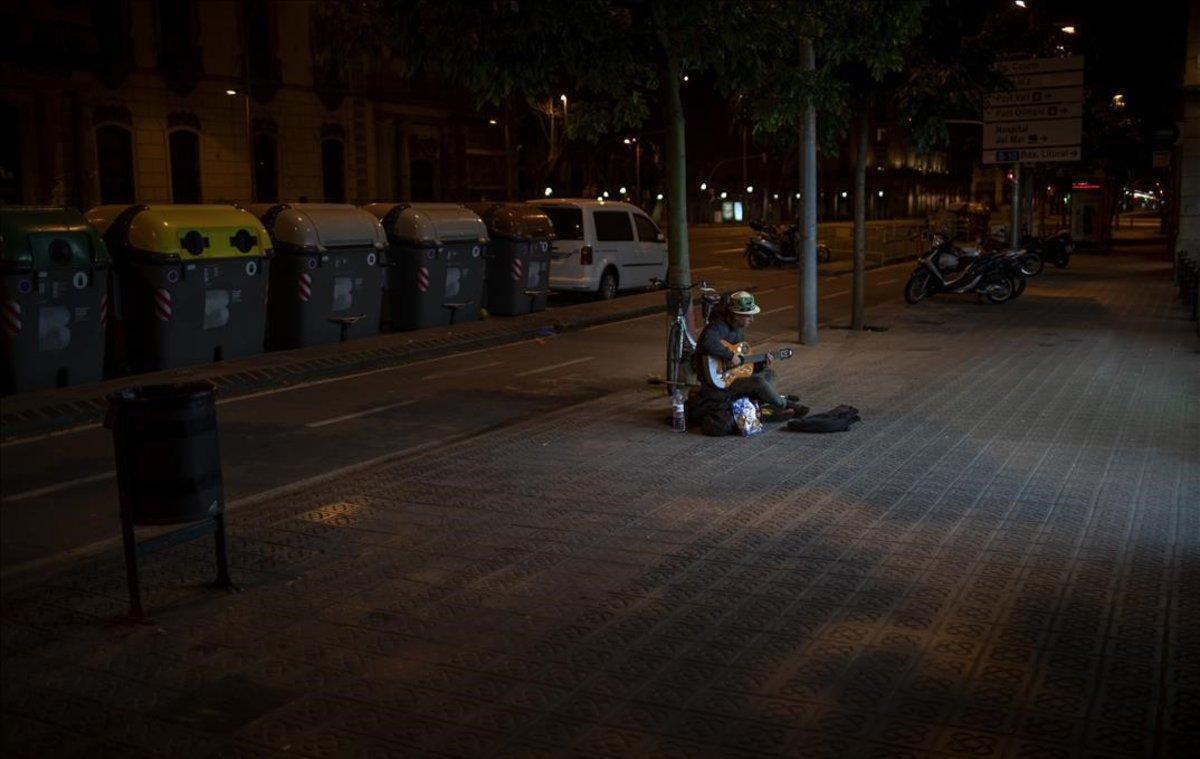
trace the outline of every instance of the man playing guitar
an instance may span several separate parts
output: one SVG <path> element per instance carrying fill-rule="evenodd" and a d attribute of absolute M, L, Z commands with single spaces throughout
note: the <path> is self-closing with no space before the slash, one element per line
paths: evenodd
<path fill-rule="evenodd" d="M 710 373 L 705 368 L 710 357 L 719 358 L 721 364 L 732 369 L 743 364 L 743 356 L 734 349 L 744 342 L 744 332 L 761 310 L 751 292 L 739 291 L 731 295 L 726 307 L 717 312 L 701 333 L 694 356 L 697 373 L 708 387 L 725 391 L 730 399 L 744 395 L 774 409 L 773 420 L 782 421 L 807 412 L 807 407 L 801 406 L 795 396 L 786 397 L 777 393 L 772 384 L 774 374 L 770 367 L 774 360 L 771 354 L 765 354 L 761 362 L 755 362 L 752 374 L 734 379 L 727 384 L 716 384 L 710 378 Z"/>

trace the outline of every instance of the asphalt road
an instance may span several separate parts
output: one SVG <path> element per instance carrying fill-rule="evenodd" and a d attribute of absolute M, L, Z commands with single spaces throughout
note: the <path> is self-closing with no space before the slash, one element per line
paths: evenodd
<path fill-rule="evenodd" d="M 219 410 L 226 497 L 234 513 L 253 497 L 331 476 L 347 475 L 365 463 L 439 445 L 566 405 L 632 387 L 647 387 L 647 377 L 664 369 L 664 316 L 652 315 L 550 337 L 478 350 L 345 377 L 328 379 L 221 400 Z M 7 575 L 35 570 L 38 565 L 77 552 L 88 552 L 118 540 L 117 495 L 109 432 L 94 427 L 4 444 L 0 451 L 0 476 L 4 496 L 0 504 L 0 564 Z M 757 291 L 763 311 L 750 330 L 751 341 L 770 346 L 795 341 L 797 328 L 796 269 L 750 272 L 741 260 L 744 230 L 719 229 L 693 235 L 693 278 L 713 280 L 721 290 L 748 287 Z M 821 322 L 844 325 L 848 320 L 850 276 L 831 276 L 818 280 Z M 899 298 L 909 264 L 868 271 L 867 304 Z"/>

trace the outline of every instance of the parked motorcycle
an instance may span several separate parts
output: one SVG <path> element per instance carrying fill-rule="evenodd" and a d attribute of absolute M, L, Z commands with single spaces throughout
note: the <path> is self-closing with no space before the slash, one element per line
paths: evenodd
<path fill-rule="evenodd" d="M 994 237 L 987 237 L 982 239 L 978 247 L 980 251 L 989 254 L 1004 254 L 1018 266 L 1020 273 L 1026 277 L 1031 277 L 1039 275 L 1044 267 L 1044 262 L 1038 249 L 1032 245 L 1032 240 L 1028 237 L 1023 238 L 1022 248 L 1016 249 L 1010 248 L 1007 240 Z"/>
<path fill-rule="evenodd" d="M 1028 249 L 1038 254 L 1043 260 L 1052 264 L 1057 268 L 1066 268 L 1069 264 L 1071 255 L 1074 249 L 1073 239 L 1069 232 L 1064 230 L 1037 238 L 1029 238 L 1025 244 Z"/>
<path fill-rule="evenodd" d="M 755 233 L 747 243 L 744 255 L 750 268 L 761 269 L 771 266 L 779 267 L 797 264 L 799 260 L 799 224 L 792 224 L 781 230 L 774 225 L 750 220 L 749 225 Z M 828 262 L 831 258 L 831 252 L 827 245 L 817 243 L 817 262 Z"/>
<path fill-rule="evenodd" d="M 1018 287 L 1025 289 L 1013 273 L 1013 262 L 1009 257 L 1001 255 L 983 255 L 977 250 L 958 250 L 944 235 L 934 234 L 930 249 L 919 260 L 904 289 L 905 300 L 910 304 L 915 304 L 927 297 L 943 292 L 959 293 L 974 292 L 981 294 L 990 302 L 1000 304 L 1012 299 Z"/>

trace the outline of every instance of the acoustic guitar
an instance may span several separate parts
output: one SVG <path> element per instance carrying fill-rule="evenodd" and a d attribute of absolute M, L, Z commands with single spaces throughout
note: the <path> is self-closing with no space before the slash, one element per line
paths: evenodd
<path fill-rule="evenodd" d="M 712 355 L 707 356 L 700 372 L 701 379 L 712 388 L 725 389 L 736 380 L 751 376 L 754 371 L 754 364 L 766 360 L 768 355 L 777 360 L 787 359 L 793 356 L 794 350 L 790 348 L 783 348 L 760 354 L 750 354 L 750 346 L 746 343 L 732 344 L 722 340 L 721 345 L 742 358 L 742 363 L 732 367 L 732 362 Z"/>

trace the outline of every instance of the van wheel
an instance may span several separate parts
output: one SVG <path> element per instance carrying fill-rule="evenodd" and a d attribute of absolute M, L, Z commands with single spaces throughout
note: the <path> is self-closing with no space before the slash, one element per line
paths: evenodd
<path fill-rule="evenodd" d="M 600 299 L 605 300 L 609 300 L 615 297 L 617 293 L 619 284 L 617 271 L 613 268 L 609 268 L 604 271 L 600 280 L 597 294 Z"/>

